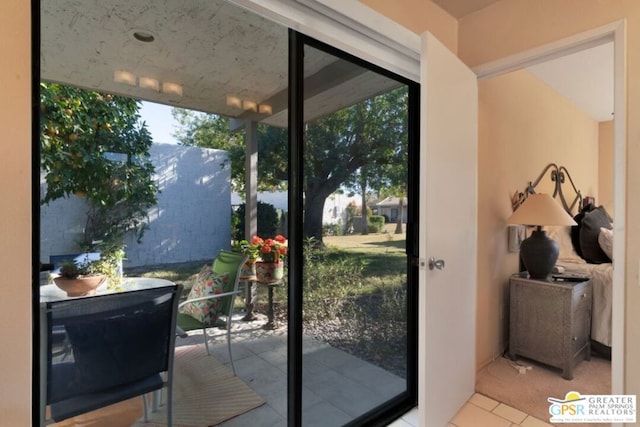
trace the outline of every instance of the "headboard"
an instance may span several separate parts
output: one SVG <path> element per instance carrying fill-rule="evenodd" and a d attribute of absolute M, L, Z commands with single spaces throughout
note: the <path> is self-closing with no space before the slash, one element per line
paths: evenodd
<path fill-rule="evenodd" d="M 563 166 L 559 166 L 554 163 L 550 163 L 542 171 L 535 181 L 530 181 L 524 192 L 516 191 L 512 198 L 512 208 L 514 211 L 525 201 L 529 194 L 536 193 L 535 189 L 549 171 L 551 180 L 554 184 L 554 189 L 552 197 L 559 198 L 565 210 L 572 215 L 573 210 L 577 207 L 578 212 L 583 208 L 583 197 L 580 191 L 575 185 L 567 169 Z"/>

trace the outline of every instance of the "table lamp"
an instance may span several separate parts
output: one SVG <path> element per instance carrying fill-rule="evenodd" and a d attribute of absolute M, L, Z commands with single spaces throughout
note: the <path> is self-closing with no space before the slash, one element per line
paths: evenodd
<path fill-rule="evenodd" d="M 548 237 L 542 226 L 564 226 L 577 225 L 573 219 L 549 194 L 539 193 L 530 194 L 526 199 L 507 220 L 507 224 L 536 226 L 537 228 L 531 235 L 521 243 L 520 254 L 524 265 L 532 279 L 545 280 L 549 277 L 557 260 L 559 252 L 558 244 Z"/>

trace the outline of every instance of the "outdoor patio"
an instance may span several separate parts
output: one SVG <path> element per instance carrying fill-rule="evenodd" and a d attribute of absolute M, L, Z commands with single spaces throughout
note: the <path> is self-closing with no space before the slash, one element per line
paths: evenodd
<path fill-rule="evenodd" d="M 303 400 L 303 421 L 305 426 L 332 426 L 342 425 L 399 393 L 405 389 L 405 380 L 356 357 L 306 335 L 303 346 L 303 373 L 304 377 Z M 257 313 L 257 320 L 246 322 L 239 320 L 244 314 L 238 311 L 232 327 L 232 346 L 237 375 L 257 394 L 265 400 L 265 404 L 220 424 L 224 426 L 285 426 L 287 410 L 287 326 L 281 323 L 277 330 L 265 330 L 261 327 L 267 320 L 265 315 Z M 230 368 L 225 336 L 223 329 L 210 329 L 210 334 L 215 336 L 212 355 Z M 176 346 L 202 344 L 202 333 L 194 331 L 185 339 L 177 339 Z"/>

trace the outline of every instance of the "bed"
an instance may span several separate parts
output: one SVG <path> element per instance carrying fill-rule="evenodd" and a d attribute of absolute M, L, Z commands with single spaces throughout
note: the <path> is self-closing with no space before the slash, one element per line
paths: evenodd
<path fill-rule="evenodd" d="M 512 202 L 514 209 L 525 200 L 528 194 L 535 193 L 535 187 L 547 176 L 549 171 L 555 187 L 553 197 L 559 199 L 565 210 L 573 216 L 579 226 L 571 227 L 547 227 L 548 236 L 559 244 L 559 256 L 556 265 L 564 268 L 564 273 L 588 276 L 592 279 L 593 293 L 591 332 L 592 347 L 597 352 L 610 358 L 611 350 L 612 290 L 613 276 L 612 252 L 613 226 L 611 218 L 604 208 L 593 203 L 585 203 L 581 194 L 574 184 L 566 168 L 552 163 L 546 167 L 536 181 L 530 182 L 525 191 L 514 195 Z"/>

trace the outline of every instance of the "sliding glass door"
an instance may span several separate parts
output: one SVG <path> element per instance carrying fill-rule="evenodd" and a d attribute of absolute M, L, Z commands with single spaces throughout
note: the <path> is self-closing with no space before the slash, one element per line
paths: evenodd
<path fill-rule="evenodd" d="M 291 116 L 293 168 L 298 186 L 290 188 L 300 208 L 294 221 L 297 255 L 292 269 L 294 287 L 290 291 L 296 313 L 289 313 L 301 322 L 294 341 L 302 355 L 301 361 L 291 363 L 302 379 L 297 385 L 301 392 L 301 425 L 360 425 L 386 422 L 416 404 L 416 288 L 417 276 L 412 261 L 415 250 L 415 189 L 413 155 L 416 148 L 417 85 L 311 39 L 294 34 L 291 59 L 302 63 L 291 64 L 293 75 Z"/>
<path fill-rule="evenodd" d="M 266 239 L 281 235 L 289 240 L 285 278 L 269 283 L 245 280 L 247 300 L 236 299 L 230 352 L 218 327 L 209 328 L 211 355 L 265 404 L 244 409 L 229 424 L 310 425 L 384 425 L 417 404 L 417 268 L 414 263 L 417 247 L 417 156 L 418 84 L 325 45 L 229 1 L 213 0 L 195 5 L 167 2 L 149 10 L 144 3 L 108 0 L 96 6 L 79 0 L 42 1 L 37 14 L 40 38 L 38 87 L 41 105 L 33 120 L 40 125 L 34 151 L 34 198 L 34 269 L 42 269 L 41 283 L 34 283 L 34 325 L 39 325 L 39 302 L 70 297 L 53 280 L 63 259 L 106 258 L 111 251 L 118 255 L 117 275 L 103 282 L 97 294 L 127 291 L 157 278 L 183 283 L 189 293 L 220 250 L 237 249 L 256 234 Z M 188 365 L 187 348 L 206 353 L 200 330 L 195 330 L 177 340 L 176 365 Z M 128 425 L 143 415 L 140 406 L 109 417 L 113 425 Z M 34 420 L 40 416 L 38 399 L 47 400 L 45 377 L 34 385 L 43 391 L 34 401 Z M 61 360 L 75 363 L 72 347 L 63 338 Z M 34 359 L 34 378 L 39 378 L 40 364 Z M 157 134 L 158 120 L 170 130 Z M 44 352 L 36 336 L 35 353 Z"/>

